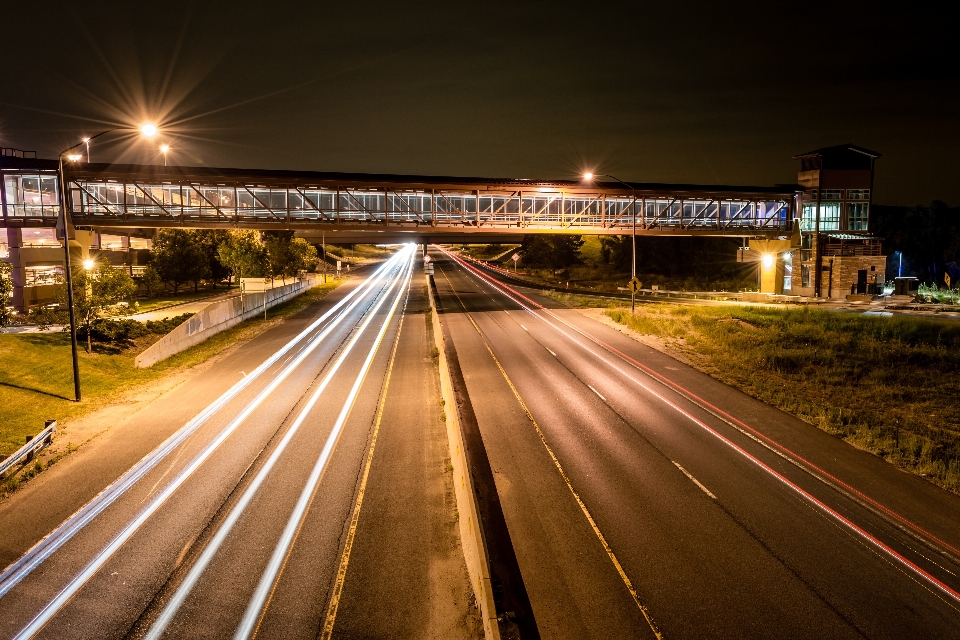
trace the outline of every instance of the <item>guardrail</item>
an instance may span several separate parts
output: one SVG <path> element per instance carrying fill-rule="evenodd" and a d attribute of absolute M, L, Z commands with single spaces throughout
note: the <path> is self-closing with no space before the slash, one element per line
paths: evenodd
<path fill-rule="evenodd" d="M 57 420 L 46 420 L 45 427 L 40 433 L 33 437 L 22 447 L 9 457 L 0 462 L 0 478 L 4 477 L 9 470 L 21 463 L 26 463 L 33 459 L 35 454 L 52 443 L 53 436 L 56 431 Z"/>

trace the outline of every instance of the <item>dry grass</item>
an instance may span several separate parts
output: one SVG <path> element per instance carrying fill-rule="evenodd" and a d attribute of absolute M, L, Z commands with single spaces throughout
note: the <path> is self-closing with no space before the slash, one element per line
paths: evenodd
<path fill-rule="evenodd" d="M 925 476 L 949 490 L 960 493 L 960 323 L 903 317 L 875 317 L 805 308 L 783 310 L 749 307 L 701 307 L 658 304 L 641 306 L 632 317 L 627 309 L 609 308 L 605 314 L 639 333 L 657 336 L 714 377 L 910 471 Z"/>

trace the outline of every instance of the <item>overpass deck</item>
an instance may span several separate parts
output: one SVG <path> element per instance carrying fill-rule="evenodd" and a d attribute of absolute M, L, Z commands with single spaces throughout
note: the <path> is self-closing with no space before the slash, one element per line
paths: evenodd
<path fill-rule="evenodd" d="M 419 238 L 516 236 L 528 233 L 622 234 L 631 232 L 635 218 L 638 235 L 704 235 L 773 236 L 791 232 L 795 218 L 797 186 L 752 187 L 713 185 L 633 183 L 630 189 L 619 183 L 291 171 L 75 163 L 64 166 L 68 211 L 74 225 L 116 228 L 154 228 L 158 227 L 296 229 L 311 236 L 329 230 L 361 237 L 373 232 Z M 0 157 L 4 183 L 3 218 L 5 226 L 54 226 L 58 215 L 56 161 Z"/>

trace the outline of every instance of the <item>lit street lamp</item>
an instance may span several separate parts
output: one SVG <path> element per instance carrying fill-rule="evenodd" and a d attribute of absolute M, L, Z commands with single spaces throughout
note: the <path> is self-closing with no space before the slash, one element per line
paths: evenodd
<path fill-rule="evenodd" d="M 164 166 L 167 166 L 167 154 L 170 150 L 170 146 L 166 144 L 161 144 L 163 145 L 160 145 L 159 149 L 163 155 L 164 159 Z"/>
<path fill-rule="evenodd" d="M 636 226 L 637 210 L 636 206 L 637 200 L 635 187 L 610 174 L 595 174 L 588 172 L 583 175 L 584 180 L 588 181 L 592 181 L 594 177 L 598 176 L 610 178 L 631 189 L 633 199 L 632 232 L 632 259 L 631 282 L 636 279 Z M 635 312 L 635 289 L 631 284 L 631 313 Z"/>
<path fill-rule="evenodd" d="M 58 153 L 58 195 L 60 211 L 60 218 L 57 225 L 62 234 L 65 261 L 64 268 L 67 292 L 67 300 L 70 326 L 75 400 L 79 402 L 81 397 L 77 340 L 76 315 L 74 305 L 73 284 L 71 266 L 71 262 L 65 189 L 64 157 L 75 163 L 83 157 L 79 154 L 67 154 L 82 145 L 86 145 L 89 163 L 89 145 L 93 139 L 118 130 L 127 129 L 127 127 L 114 127 L 89 137 L 85 137 L 79 142 Z M 144 137 L 151 138 L 157 135 L 158 129 L 156 125 L 147 122 L 138 129 Z M 90 270 L 93 266 L 93 260 L 84 260 L 84 267 Z"/>

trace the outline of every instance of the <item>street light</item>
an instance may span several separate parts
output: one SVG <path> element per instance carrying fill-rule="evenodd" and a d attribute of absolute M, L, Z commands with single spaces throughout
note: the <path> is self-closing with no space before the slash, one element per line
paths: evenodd
<path fill-rule="evenodd" d="M 160 145 L 159 149 L 163 155 L 164 159 L 164 166 L 167 166 L 167 154 L 170 150 L 170 146 L 166 144 L 161 144 L 163 145 Z"/>
<path fill-rule="evenodd" d="M 65 264 L 64 268 L 67 292 L 67 299 L 70 327 L 75 400 L 79 402 L 81 398 L 77 341 L 76 318 L 74 302 L 71 262 L 65 189 L 64 156 L 82 145 L 86 145 L 89 160 L 89 146 L 91 141 L 106 134 L 119 130 L 128 129 L 128 127 L 114 127 L 89 137 L 85 137 L 79 142 L 58 153 L 58 195 L 60 211 L 60 218 L 57 226 L 62 232 L 62 238 Z M 147 123 L 141 126 L 139 130 L 145 137 L 152 138 L 159 132 L 156 125 Z M 67 158 L 75 162 L 82 156 L 71 154 Z M 84 261 L 84 267 L 90 269 L 93 265 L 92 261 Z M 92 263 L 90 267 L 86 267 L 88 262 Z"/>
<path fill-rule="evenodd" d="M 83 262 L 83 266 L 85 270 L 90 271 L 94 268 L 95 264 L 94 260 L 90 259 L 85 259 Z"/>
<path fill-rule="evenodd" d="M 595 174 L 591 172 L 587 172 L 583 174 L 584 180 L 589 181 L 598 176 L 610 178 L 631 189 L 633 200 L 632 231 L 632 258 L 631 281 L 636 278 L 636 221 L 637 214 L 636 205 L 636 189 L 631 185 L 610 174 Z M 635 312 L 635 292 L 633 287 L 631 287 L 631 313 Z"/>

